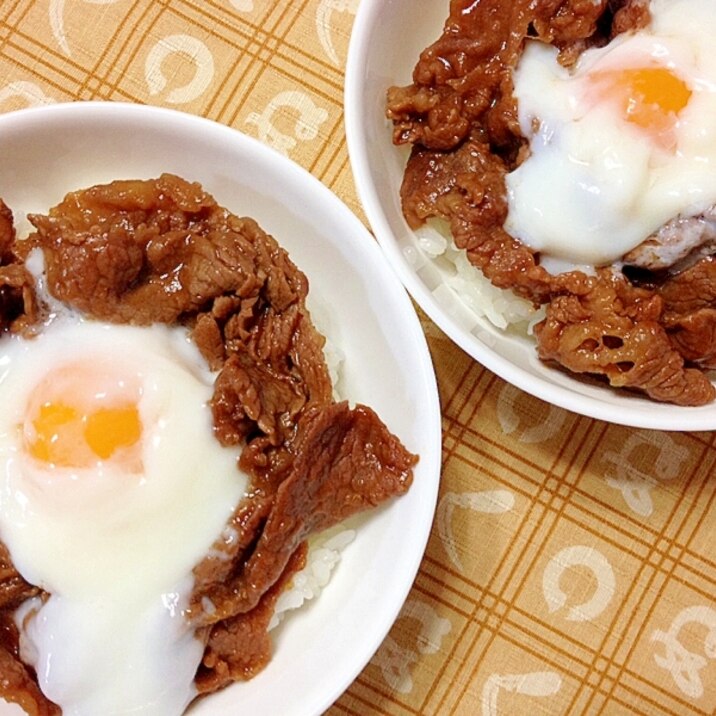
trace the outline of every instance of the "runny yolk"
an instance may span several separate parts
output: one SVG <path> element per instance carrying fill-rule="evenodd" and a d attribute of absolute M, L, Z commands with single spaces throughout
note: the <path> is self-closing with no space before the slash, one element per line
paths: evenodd
<path fill-rule="evenodd" d="M 136 445 L 141 437 L 142 427 L 137 407 L 133 405 L 122 407 L 103 408 L 84 414 L 74 407 L 61 402 L 47 402 L 40 406 L 39 412 L 33 421 L 34 436 L 28 447 L 30 454 L 38 460 L 64 467 L 86 467 L 98 461 L 110 459 L 118 450 Z"/>
<path fill-rule="evenodd" d="M 639 127 L 649 133 L 656 143 L 671 149 L 675 144 L 674 133 L 679 113 L 688 105 L 692 92 L 684 81 L 666 67 L 646 67 L 642 68 L 597 72 L 594 77 L 599 86 L 601 97 L 617 100 L 625 120 Z"/>
<path fill-rule="evenodd" d="M 129 447 L 137 443 L 141 436 L 141 423 L 136 405 L 131 407 L 101 409 L 87 416 L 84 436 L 91 450 L 102 459 L 109 459 L 118 448 Z"/>

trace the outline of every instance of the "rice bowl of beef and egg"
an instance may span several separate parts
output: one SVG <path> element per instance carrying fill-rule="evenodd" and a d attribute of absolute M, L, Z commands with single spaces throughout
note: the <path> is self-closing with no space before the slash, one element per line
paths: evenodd
<path fill-rule="evenodd" d="M 627 254 L 636 271 L 662 271 L 655 261 L 691 259 L 708 253 L 711 226 L 709 197 L 694 202 L 694 186 L 711 185 L 712 163 L 687 161 L 687 155 L 708 156 L 711 93 L 707 79 L 714 65 L 708 53 L 689 51 L 696 35 L 705 38 L 693 12 L 654 1 L 654 18 L 648 23 L 643 12 L 648 3 L 618 3 L 613 35 L 590 45 L 578 38 L 595 32 L 588 15 L 604 13 L 605 3 L 596 3 L 583 13 L 581 30 L 567 7 L 551 20 L 546 5 L 535 21 L 534 35 L 553 33 L 556 45 L 518 38 L 520 63 L 510 71 L 510 86 L 518 91 L 517 113 L 484 131 L 507 126 L 530 142 L 520 141 L 519 169 L 500 181 L 504 194 L 518 197 L 500 217 L 508 233 L 525 235 L 539 250 L 539 264 L 556 274 L 587 263 L 612 262 Z M 346 96 L 349 149 L 359 191 L 375 233 L 408 289 L 433 320 L 472 356 L 514 384 L 546 400 L 587 415 L 638 426 L 681 429 L 713 427 L 713 409 L 707 406 L 676 410 L 648 402 L 638 394 L 622 395 L 591 380 L 577 379 L 537 358 L 532 330 L 544 319 L 532 301 L 499 289 L 483 278 L 463 251 L 452 244 L 458 219 L 450 226 L 426 217 L 451 214 L 445 204 L 436 211 L 425 176 L 443 171 L 436 157 L 452 152 L 464 195 L 480 196 L 480 182 L 466 176 L 490 171 L 479 165 L 477 143 L 447 135 L 467 131 L 449 118 L 449 104 L 468 80 L 438 89 L 440 56 L 455 58 L 468 39 L 438 38 L 448 15 L 448 2 L 413 18 L 407 3 L 394 3 L 380 11 L 376 3 L 366 2 L 359 12 L 349 58 Z M 585 114 L 583 105 L 609 105 L 627 128 L 612 135 L 612 144 L 623 145 L 627 134 L 646 135 L 652 126 L 651 140 L 636 142 L 642 155 L 627 162 L 617 151 L 602 160 L 605 180 L 601 190 L 593 177 L 566 175 L 559 186 L 559 167 L 570 163 L 556 156 L 556 148 L 565 147 L 565 158 L 578 146 L 583 153 L 573 165 L 587 164 L 589 152 L 599 157 L 599 148 L 560 129 L 560 112 Z M 604 233 L 617 241 L 616 223 L 624 241 L 610 256 L 591 256 L 539 244 L 538 231 L 562 239 L 569 250 L 571 226 L 579 226 L 580 235 L 592 230 L 573 215 L 584 199 L 574 193 L 580 185 L 615 196 L 617 203 L 595 213 L 612 221 Z M 660 153 L 674 139 L 674 126 L 657 126 L 661 119 L 677 116 L 680 133 L 676 164 L 663 170 L 662 196 L 651 201 L 659 209 L 646 226 L 637 227 L 629 220 L 631 188 L 648 182 L 642 167 L 657 163 L 644 147 L 651 143 Z M 491 4 L 454 3 L 453 32 L 458 35 L 461 21 Z M 646 105 L 657 103 L 657 113 L 628 106 L 629 84 L 647 98 Z M 593 125 L 577 122 L 585 136 L 598 138 L 610 131 L 603 115 Z M 647 242 L 637 251 L 625 236 L 631 230 L 646 237 L 659 234 L 659 249 Z M 483 40 L 465 51 L 464 68 L 477 56 L 490 53 L 490 40 Z M 393 136 L 415 145 L 405 178 L 407 149 L 390 145 Z M 694 178 L 693 166 L 700 166 L 701 179 L 678 190 L 675 177 Z M 648 59 L 656 50 L 666 48 L 666 70 Z M 541 6 L 514 2 L 512 12 L 539 12 Z M 663 199 L 680 193 L 688 198 L 689 210 Z M 406 40 L 399 48 L 390 44 L 390 36 L 398 28 Z M 549 223 L 542 229 L 530 211 L 542 212 Z M 700 376 L 703 403 L 713 390 Z M 608 176 L 607 161 L 627 167 Z M 387 90 L 395 92 L 388 100 L 393 122 L 385 117 Z M 423 57 L 410 87 L 411 72 L 424 49 Z M 475 217 L 467 203 L 465 226 Z M 429 145 L 443 149 L 422 150 L 421 135 Z M 481 98 L 472 99 L 476 117 L 479 112 Z M 481 221 L 491 211 L 483 201 Z M 525 259 L 514 254 L 511 261 L 517 265 Z M 445 78 L 453 71 L 446 60 Z M 471 240 L 466 230 L 461 245 Z M 688 369 L 699 364 L 684 360 Z M 700 27 L 710 28 L 703 16 Z M 615 67 L 628 68 L 620 76 Z M 378 111 L 381 91 L 383 115 Z"/>
<path fill-rule="evenodd" d="M 150 108 L 87 103 L 14 113 L 1 118 L 3 152 L 8 161 L 0 172 L 0 188 L 7 204 L 13 207 L 19 232 L 26 229 L 24 214 L 45 211 L 70 190 L 123 177 L 150 177 L 169 169 L 202 181 L 236 208 L 240 195 L 247 213 L 268 218 L 265 223 L 272 233 L 288 235 L 287 245 L 305 267 L 315 294 L 310 309 L 342 359 L 339 392 L 358 401 L 376 398 L 373 402 L 393 421 L 403 410 L 397 406 L 405 400 L 436 401 L 421 411 L 428 416 L 415 443 L 438 446 L 425 462 L 435 470 L 435 479 L 423 482 L 421 503 L 410 505 L 409 491 L 405 506 L 417 515 L 433 503 L 439 456 L 439 415 L 426 350 L 414 365 L 415 390 L 407 389 L 402 369 L 384 383 L 382 378 L 391 372 L 391 359 L 385 358 L 370 376 L 368 368 L 399 325 L 400 344 L 388 349 L 392 353 L 410 345 L 419 357 L 423 339 L 415 317 L 401 320 L 394 313 L 389 328 L 367 308 L 377 299 L 386 318 L 406 300 L 399 288 L 382 288 L 380 257 L 349 236 L 362 230 L 347 211 L 326 190 L 280 157 L 233 131 L 193 117 Z M 394 529 L 404 532 L 404 519 L 399 527 L 389 510 L 380 510 L 373 521 L 358 520 L 359 533 L 350 544 L 339 534 L 316 546 L 323 565 L 301 579 L 303 594 L 280 606 L 279 611 L 290 609 L 321 588 L 326 570 L 334 569 L 330 587 L 318 600 L 328 611 L 308 610 L 284 621 L 275 635 L 279 647 L 268 667 L 253 680 L 225 690 L 195 704 L 191 713 L 224 713 L 244 706 L 254 711 L 306 714 L 320 713 L 345 687 L 373 652 L 399 607 L 419 561 L 417 553 L 396 573 L 394 560 L 390 560 L 391 599 L 372 600 L 371 576 L 353 582 L 351 575 L 380 572 L 377 545 Z M 37 395 L 37 403 L 63 412 L 69 401 L 83 402 L 76 375 L 92 377 L 94 361 L 88 359 L 91 349 L 122 373 L 122 391 L 136 392 L 130 375 L 138 366 L 151 372 L 150 361 L 159 360 L 158 374 L 173 382 L 163 356 L 179 347 L 179 369 L 197 390 L 206 377 L 191 348 L 186 353 L 185 338 L 160 331 L 156 337 L 138 341 L 156 357 L 117 362 L 117 347 L 135 344 L 129 335 L 81 335 L 87 329 L 66 317 L 62 333 L 60 322 L 42 338 L 51 356 L 60 357 L 67 348 L 64 331 L 69 330 L 77 353 L 63 362 L 75 367 L 49 381 L 31 380 L 45 390 L 50 386 L 54 394 Z M 357 267 L 363 260 L 378 262 L 371 272 L 371 297 L 348 309 L 352 316 L 359 309 L 366 318 L 362 327 L 345 335 L 339 318 L 346 301 L 358 300 L 367 287 Z M 335 679 L 313 679 L 316 660 L 300 658 L 316 647 L 336 665 Z M 332 256 L 332 265 L 341 267 L 340 287 L 351 284 L 350 296 L 336 297 L 340 292 L 332 278 L 321 279 L 326 252 Z M 206 165 L 175 153 L 177 132 L 191 145 L 201 145 Z M 298 700 L 270 687 L 278 673 L 284 685 L 294 679 L 304 696 Z M 354 615 L 369 602 L 373 604 L 371 628 Z M 160 392 L 154 408 L 165 409 L 173 397 Z M 150 520 L 160 525 L 173 518 L 160 510 Z M 133 417 L 122 414 L 126 433 L 134 434 Z M 159 539 L 147 533 L 135 535 L 137 544 Z M 323 228 L 332 236 L 343 235 L 342 246 L 333 245 Z M 30 444 L 38 457 L 45 448 L 41 440 Z M 135 458 L 129 451 L 124 457 L 131 474 Z M 420 530 L 426 538 L 430 520 L 427 514 Z M 29 372 L 41 359 L 22 361 Z M 61 158 L 74 156 L 71 171 Z M 139 415 L 153 408 L 138 403 Z M 252 167 L 246 175 L 236 170 L 237 166 Z M 324 619 L 329 615 L 326 636 L 322 637 Z M 350 624 L 362 622 L 359 636 Z M 222 458 L 235 467 L 235 455 Z M 279 185 L 283 191 L 279 200 L 274 192 Z M 135 328 L 118 326 L 121 334 Z M 181 464 L 181 450 L 172 458 Z M 171 543 L 155 547 L 171 550 Z M 341 588 L 341 574 L 349 580 Z M 35 176 L 45 177 L 40 186 Z M 183 401 L 181 390 L 174 399 Z"/>

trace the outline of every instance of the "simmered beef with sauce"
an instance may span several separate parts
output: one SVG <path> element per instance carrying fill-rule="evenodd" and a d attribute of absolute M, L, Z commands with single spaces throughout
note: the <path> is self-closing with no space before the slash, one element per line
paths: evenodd
<path fill-rule="evenodd" d="M 0 330 L 20 331 L 38 318 L 32 286 L 32 278 L 14 253 L 15 241 L 15 232 L 12 213 L 0 198 Z"/>

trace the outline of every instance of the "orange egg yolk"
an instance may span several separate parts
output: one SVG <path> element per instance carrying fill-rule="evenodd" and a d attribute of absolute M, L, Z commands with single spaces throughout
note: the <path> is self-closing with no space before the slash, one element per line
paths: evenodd
<path fill-rule="evenodd" d="M 99 408 L 93 411 L 84 411 L 66 402 L 47 402 L 42 404 L 32 422 L 34 436 L 27 446 L 30 454 L 37 459 L 60 467 L 87 467 L 101 460 L 108 460 L 120 451 L 138 447 L 142 432 L 141 420 L 136 404 L 119 407 Z"/>
<path fill-rule="evenodd" d="M 655 143 L 665 148 L 673 149 L 675 145 L 675 130 L 679 113 L 688 105 L 692 92 L 684 81 L 666 67 L 646 67 L 630 69 L 608 70 L 595 73 L 594 80 L 598 85 L 600 98 L 616 101 L 625 120 L 649 134 Z"/>

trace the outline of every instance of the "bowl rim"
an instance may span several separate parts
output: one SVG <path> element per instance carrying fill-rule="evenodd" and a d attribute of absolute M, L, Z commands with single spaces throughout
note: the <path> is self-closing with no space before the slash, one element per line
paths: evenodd
<path fill-rule="evenodd" d="M 388 634 L 405 603 L 424 557 L 436 509 L 441 472 L 442 452 L 442 428 L 440 402 L 436 376 L 426 337 L 414 306 L 407 292 L 385 260 L 383 253 L 370 232 L 339 196 L 298 163 L 273 148 L 234 128 L 207 118 L 174 109 L 128 102 L 100 101 L 69 101 L 19 109 L 0 114 L 0 147 L 6 127 L 27 123 L 50 127 L 54 121 L 69 122 L 76 120 L 100 122 L 111 117 L 113 121 L 148 122 L 181 131 L 214 133 L 246 152 L 260 157 L 280 168 L 281 175 L 290 183 L 304 183 L 307 192 L 316 196 L 316 200 L 331 207 L 331 211 L 347 229 L 340 241 L 347 241 L 360 256 L 361 263 L 370 266 L 391 296 L 405 323 L 415 347 L 415 358 L 418 369 L 415 384 L 419 387 L 426 412 L 421 417 L 421 438 L 428 437 L 420 446 L 421 470 L 427 478 L 420 485 L 420 499 L 416 501 L 415 523 L 419 523 L 419 529 L 411 528 L 410 552 L 400 560 L 401 590 L 393 590 L 388 608 L 383 608 L 369 631 L 378 637 L 357 646 L 352 653 L 351 668 L 346 668 L 330 689 L 307 705 L 305 713 L 322 714 L 350 685 L 369 662 Z"/>
<path fill-rule="evenodd" d="M 347 147 L 356 190 L 371 227 L 389 262 L 410 294 L 433 322 L 457 345 L 479 363 L 509 383 L 537 398 L 577 414 L 622 426 L 673 431 L 700 431 L 716 429 L 716 413 L 707 406 L 688 407 L 650 401 L 642 396 L 633 396 L 637 402 L 631 407 L 611 403 L 596 397 L 584 395 L 532 373 L 504 358 L 483 341 L 462 329 L 457 321 L 444 311 L 430 291 L 408 264 L 399 247 L 372 177 L 364 118 L 372 116 L 365 99 L 364 85 L 367 75 L 370 57 L 375 54 L 372 29 L 381 19 L 384 0 L 360 0 L 349 44 L 344 93 L 344 106 Z M 498 330 L 487 321 L 479 317 L 478 322 L 489 331 Z M 613 393 L 614 389 L 604 384 L 604 390 Z M 412 232 L 405 222 L 406 233 Z M 565 373 L 569 380 L 576 380 Z"/>

